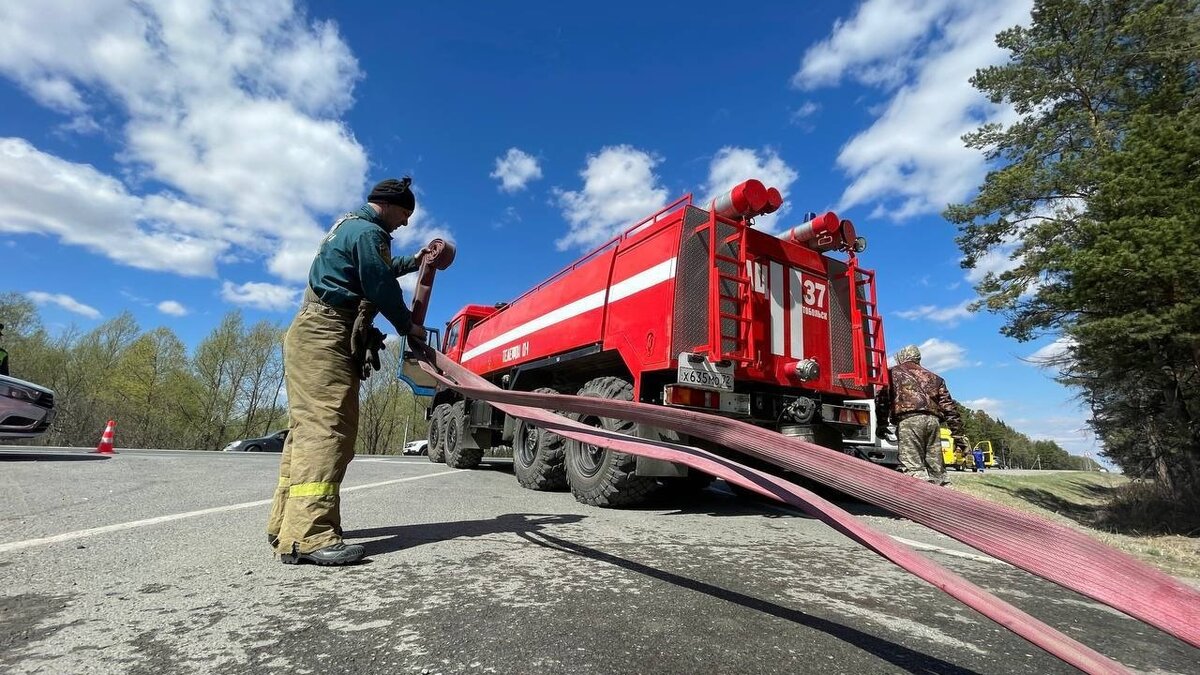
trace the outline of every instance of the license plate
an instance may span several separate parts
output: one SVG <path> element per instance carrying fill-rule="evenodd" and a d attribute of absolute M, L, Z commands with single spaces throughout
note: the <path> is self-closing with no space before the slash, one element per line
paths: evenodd
<path fill-rule="evenodd" d="M 733 364 L 723 365 L 714 364 L 703 358 L 692 360 L 688 358 L 689 354 L 685 353 L 679 356 L 679 363 L 677 371 L 677 382 L 681 384 L 720 391 L 734 391 Z"/>

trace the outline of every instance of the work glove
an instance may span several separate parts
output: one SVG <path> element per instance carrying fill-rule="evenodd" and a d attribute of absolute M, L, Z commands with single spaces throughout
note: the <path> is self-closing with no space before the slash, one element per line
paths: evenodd
<path fill-rule="evenodd" d="M 352 326 L 351 339 L 351 356 L 357 373 L 360 379 L 364 380 L 368 378 L 373 370 L 378 371 L 381 367 L 379 352 L 386 348 L 384 344 L 385 335 L 374 326 L 373 322 L 377 312 L 375 305 L 364 300 L 359 306 L 359 311 Z"/>

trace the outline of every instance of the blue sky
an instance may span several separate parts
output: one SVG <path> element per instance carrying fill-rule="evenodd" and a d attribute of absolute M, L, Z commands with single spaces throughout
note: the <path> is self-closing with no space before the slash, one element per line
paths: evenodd
<path fill-rule="evenodd" d="M 1080 454 L 1095 447 L 1073 395 L 1027 359 L 1057 350 L 1053 336 L 1024 345 L 999 336 L 1000 318 L 965 311 L 981 275 L 1012 263 L 1000 254 L 970 273 L 959 268 L 954 228 L 937 215 L 946 203 L 968 198 L 987 170 L 979 154 L 961 147 L 960 135 L 984 122 L 1013 120 L 1012 111 L 989 104 L 966 83 L 973 70 L 1004 59 L 991 37 L 1002 28 L 1028 21 L 1029 2 L 980 3 L 969 0 L 868 0 L 862 3 L 689 4 L 687 13 L 649 3 L 531 3 L 519 8 L 486 3 L 399 4 L 187 1 L 153 2 L 43 0 L 3 3 L 0 21 L 0 289 L 29 293 L 52 325 L 89 327 L 129 309 L 146 329 L 165 324 L 194 346 L 230 308 L 241 308 L 250 320 L 290 321 L 318 237 L 336 214 L 356 207 L 376 179 L 409 173 L 419 193 L 417 218 L 397 236 L 396 252 L 411 252 L 433 236 L 450 236 L 459 244 L 456 264 L 438 278 L 431 318 L 441 322 L 464 303 L 509 300 L 623 226 L 689 191 L 702 199 L 745 178 L 758 177 L 784 191 L 785 210 L 757 226 L 776 231 L 798 223 L 803 211 L 835 208 L 871 241 L 863 263 L 877 270 L 889 345 L 922 344 L 928 364 L 944 373 L 956 398 Z"/>

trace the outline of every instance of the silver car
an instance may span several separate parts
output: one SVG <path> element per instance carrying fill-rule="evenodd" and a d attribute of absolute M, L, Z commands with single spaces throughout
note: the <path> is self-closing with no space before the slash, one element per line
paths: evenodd
<path fill-rule="evenodd" d="M 0 438 L 33 438 L 48 430 L 55 416 L 55 399 L 53 391 L 32 383 L 8 376 L 0 376 Z"/>

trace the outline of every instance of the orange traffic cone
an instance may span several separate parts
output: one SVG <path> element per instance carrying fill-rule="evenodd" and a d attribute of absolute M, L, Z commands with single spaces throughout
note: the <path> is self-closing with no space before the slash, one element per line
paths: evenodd
<path fill-rule="evenodd" d="M 94 453 L 105 454 L 115 454 L 114 445 L 114 437 L 115 423 L 113 420 L 109 420 L 103 433 L 99 444 Z"/>

